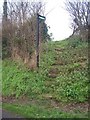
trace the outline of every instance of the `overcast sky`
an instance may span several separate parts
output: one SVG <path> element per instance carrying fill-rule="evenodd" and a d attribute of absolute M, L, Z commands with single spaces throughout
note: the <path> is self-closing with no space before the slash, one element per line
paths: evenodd
<path fill-rule="evenodd" d="M 72 31 L 70 27 L 70 24 L 71 20 L 70 22 L 70 17 L 67 11 L 64 9 L 65 5 L 64 4 L 65 0 L 44 0 L 48 2 L 48 4 L 46 6 L 46 13 L 49 11 L 53 8 L 55 8 L 45 17 L 47 18 L 46 21 L 49 26 L 50 24 L 51 30 L 50 28 L 50 32 L 52 32 L 55 40 L 61 40 L 66 38 L 72 34 Z"/>
<path fill-rule="evenodd" d="M 42 0 L 47 3 L 46 5 L 46 9 L 45 14 L 47 14 L 46 17 L 46 22 L 50 28 L 49 33 L 53 33 L 54 40 L 60 40 L 64 39 L 68 37 L 72 34 L 72 31 L 70 27 L 70 21 L 71 23 L 70 18 L 68 12 L 63 9 L 65 8 L 63 8 L 65 0 Z M 1 12 L 3 0 L 0 0 L 0 10 Z M 15 1 L 17 0 L 13 0 Z"/>

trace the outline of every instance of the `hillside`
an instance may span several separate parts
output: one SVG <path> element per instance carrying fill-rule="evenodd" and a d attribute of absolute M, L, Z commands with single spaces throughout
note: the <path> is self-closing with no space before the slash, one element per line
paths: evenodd
<path fill-rule="evenodd" d="M 40 67 L 38 72 L 36 71 L 32 71 L 27 68 L 22 64 L 24 63 L 19 63 L 15 62 L 10 59 L 7 59 L 3 60 L 3 64 L 2 76 L 3 80 L 2 81 L 3 101 L 8 102 L 6 101 L 11 101 L 11 103 L 22 105 L 23 101 L 24 98 L 26 102 L 27 103 L 27 105 L 29 100 L 29 105 L 32 107 L 33 111 L 36 110 L 36 113 L 32 114 L 32 116 L 28 115 L 25 113 L 28 117 L 34 117 L 35 114 L 37 118 L 38 117 L 49 117 L 49 115 L 50 114 L 51 117 L 85 117 L 87 116 L 88 102 L 88 84 L 89 84 L 87 68 L 88 70 L 88 44 L 89 43 L 80 41 L 79 38 L 72 38 L 61 41 L 45 43 L 43 44 L 42 49 L 40 56 Z M 10 109 L 10 108 L 15 110 L 16 111 L 15 105 L 13 105 L 13 107 L 8 104 L 9 105 L 4 105 L 5 108 Z M 40 110 L 44 111 L 42 113 L 42 115 L 36 108 L 39 104 Z M 60 116 L 60 111 L 66 112 L 61 114 Z M 46 113 L 51 110 L 52 111 L 48 114 Z M 22 106 L 19 107 L 18 109 L 22 109 Z M 17 101 L 21 100 L 21 103 Z M 16 103 L 12 102 L 16 100 Z M 26 108 L 28 109 L 27 111 L 31 108 Z M 71 112 L 74 114 L 69 114 Z M 33 108 L 33 104 L 35 105 Z"/>

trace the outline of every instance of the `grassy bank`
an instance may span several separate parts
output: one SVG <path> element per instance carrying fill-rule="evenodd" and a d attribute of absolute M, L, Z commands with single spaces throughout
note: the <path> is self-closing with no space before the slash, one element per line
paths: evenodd
<path fill-rule="evenodd" d="M 87 54 L 88 48 L 88 43 L 80 41 L 77 37 L 72 39 L 55 42 L 50 42 L 47 44 L 43 44 L 43 48 L 41 53 L 40 66 L 39 71 L 32 71 L 26 68 L 25 67 L 22 63 L 18 63 L 13 61 L 9 59 L 3 60 L 3 68 L 2 73 L 3 81 L 2 79 L 3 86 L 2 84 L 3 92 L 3 96 L 7 96 L 11 97 L 12 96 L 18 98 L 22 96 L 26 96 L 31 99 L 43 100 L 47 100 L 49 102 L 50 98 L 54 101 L 70 104 L 68 103 L 83 103 L 87 101 L 88 99 L 88 87 L 89 83 L 87 70 L 88 66 L 88 52 Z M 43 117 L 45 113 L 45 117 L 49 116 L 50 113 L 51 117 L 65 117 L 69 116 L 70 117 L 74 115 L 67 113 L 67 114 L 57 110 L 54 110 L 54 106 L 52 110 L 49 109 L 47 110 L 40 108 L 40 109 L 39 111 L 38 106 L 18 106 L 21 112 L 24 107 L 28 112 L 25 113 L 26 116 L 32 117 L 37 114 L 36 118 L 37 117 Z M 13 106 L 9 104 L 10 105 L 3 105 L 7 108 L 13 109 L 15 110 L 17 106 Z M 29 115 L 30 110 L 32 113 L 34 115 Z M 44 111 L 43 112 L 42 115 L 40 111 Z M 36 110 L 34 114 L 32 111 L 33 111 Z"/>

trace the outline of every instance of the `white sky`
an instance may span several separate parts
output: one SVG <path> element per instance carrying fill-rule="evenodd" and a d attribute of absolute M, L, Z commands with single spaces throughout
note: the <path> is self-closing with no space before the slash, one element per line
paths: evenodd
<path fill-rule="evenodd" d="M 45 13 L 47 14 L 46 18 L 46 22 L 50 28 L 49 33 L 53 33 L 54 40 L 60 40 L 64 39 L 68 37 L 72 34 L 72 31 L 70 27 L 70 20 L 68 12 L 63 9 L 65 8 L 62 8 L 64 4 L 65 0 L 42 0 L 47 3 L 46 6 L 46 11 Z M 1 12 L 3 1 L 3 0 L 0 0 L 0 10 Z M 50 11 L 52 12 L 49 12 Z"/>
<path fill-rule="evenodd" d="M 52 32 L 53 34 L 54 40 L 60 40 L 64 39 L 68 37 L 72 34 L 72 31 L 70 27 L 70 18 L 68 13 L 64 8 L 64 4 L 65 0 L 44 0 L 47 1 L 46 12 L 46 13 L 51 10 L 51 9 L 55 7 L 55 9 L 50 12 L 46 17 L 46 22 L 49 26 L 50 25 L 51 28 L 50 28 L 49 32 Z"/>

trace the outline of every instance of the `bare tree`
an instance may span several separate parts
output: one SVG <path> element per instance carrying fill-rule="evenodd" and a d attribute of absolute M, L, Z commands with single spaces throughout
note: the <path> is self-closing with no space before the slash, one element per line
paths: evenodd
<path fill-rule="evenodd" d="M 87 22 L 89 11 L 90 13 L 90 2 L 86 0 L 85 1 L 83 0 L 84 1 L 79 0 L 75 0 L 71 1 L 72 0 L 67 0 L 66 3 L 66 9 L 69 13 L 72 19 L 72 23 L 71 23 L 73 30 L 73 34 L 77 32 L 77 30 L 80 34 L 81 39 L 82 39 L 86 38 L 87 34 L 88 24 L 88 20 Z"/>
<path fill-rule="evenodd" d="M 8 17 L 6 22 L 7 26 L 5 25 L 5 21 L 3 25 L 4 31 L 4 33 L 7 34 L 8 40 L 9 51 L 11 51 L 11 56 L 14 60 L 17 59 L 21 60 L 26 64 L 28 64 L 28 66 L 31 66 L 31 59 L 34 59 L 35 61 L 35 50 L 36 44 L 35 46 L 36 34 L 36 17 L 37 13 L 42 14 L 40 15 L 44 15 L 44 9 L 45 5 L 41 1 L 35 2 L 36 1 L 30 2 L 22 2 L 22 0 L 18 2 L 8 2 L 8 13 L 7 11 Z M 40 27 L 40 31 L 42 31 L 42 27 Z M 34 61 L 33 65 L 37 64 Z M 40 35 L 41 39 L 43 38 Z"/>

